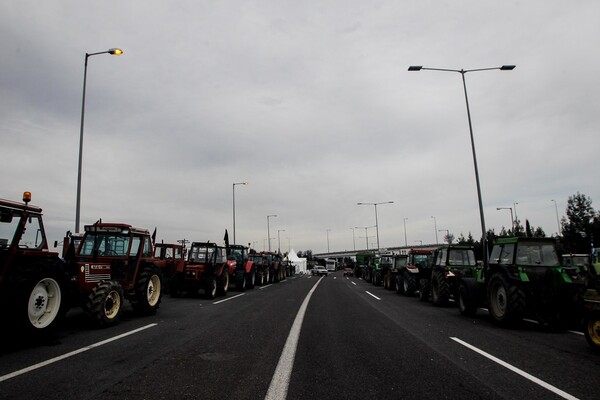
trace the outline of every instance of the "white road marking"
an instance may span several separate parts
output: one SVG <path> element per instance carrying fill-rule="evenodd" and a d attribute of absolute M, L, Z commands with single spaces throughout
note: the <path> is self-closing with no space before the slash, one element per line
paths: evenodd
<path fill-rule="evenodd" d="M 213 304 L 219 304 L 236 298 L 241 296 L 245 295 L 245 293 L 241 293 L 234 296 L 228 297 L 222 300 L 217 301 L 212 303 Z"/>
<path fill-rule="evenodd" d="M 478 353 L 491 360 L 512 371 L 533 382 L 558 395 L 566 399 L 577 399 L 577 398 L 534 376 L 499 359 L 492 355 L 481 350 L 474 346 L 455 337 L 451 337 L 449 338 L 464 346 Z"/>
<path fill-rule="evenodd" d="M 368 291 L 366 291 L 366 293 L 378 300 L 380 300 L 382 299 L 378 297 Z"/>
<path fill-rule="evenodd" d="M 316 288 L 323 278 L 322 276 L 314 285 L 307 295 L 300 307 L 289 333 L 286 342 L 270 384 L 265 400 L 281 400 L 286 399 L 288 390 L 290 377 L 292 372 L 298 341 L 305 313 L 310 299 Z"/>
<path fill-rule="evenodd" d="M 355 285 L 357 284 L 353 281 L 350 282 L 354 285 Z"/>
<path fill-rule="evenodd" d="M 88 346 L 79 349 L 54 358 L 42 362 L 5 375 L 0 376 L 0 382 L 2 382 L 15 377 L 32 371 L 37 369 L 54 363 L 95 348 L 139 332 L 157 325 L 157 323 L 153 323 L 145 326 L 122 334 Z"/>
<path fill-rule="evenodd" d="M 261 290 L 268 287 L 272 286 L 272 284 L 266 284 L 268 285 L 260 286 L 259 289 Z"/>

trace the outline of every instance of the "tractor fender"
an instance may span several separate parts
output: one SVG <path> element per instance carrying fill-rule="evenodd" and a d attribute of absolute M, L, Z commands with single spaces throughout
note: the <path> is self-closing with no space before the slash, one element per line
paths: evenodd
<path fill-rule="evenodd" d="M 253 267 L 253 261 L 247 261 L 245 264 L 245 272 L 249 274 L 252 271 Z"/>

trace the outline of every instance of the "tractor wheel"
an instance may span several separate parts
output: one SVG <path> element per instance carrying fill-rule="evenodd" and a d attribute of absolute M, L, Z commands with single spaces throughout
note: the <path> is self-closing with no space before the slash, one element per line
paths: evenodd
<path fill-rule="evenodd" d="M 176 275 L 172 277 L 169 284 L 170 288 L 169 293 L 171 298 L 177 298 L 181 297 L 183 291 L 184 285 L 184 280 L 183 275 L 179 274 L 176 274 Z"/>
<path fill-rule="evenodd" d="M 92 290 L 88 298 L 85 308 L 86 312 L 98 326 L 108 326 L 113 325 L 117 322 L 123 306 L 123 290 L 119 283 L 115 281 L 100 281 Z"/>
<path fill-rule="evenodd" d="M 18 304 L 14 308 L 14 319 L 20 323 L 19 327 L 24 329 L 23 333 L 43 336 L 51 334 L 67 311 L 66 298 L 62 295 L 65 293 L 66 281 L 63 277 L 57 264 L 49 265 L 43 263 L 33 265 L 30 272 L 20 285 L 16 286 Z M 13 314 L 13 309 L 8 311 Z"/>
<path fill-rule="evenodd" d="M 248 276 L 246 278 L 247 282 L 246 285 L 248 289 L 252 289 L 255 287 L 256 283 L 256 275 L 254 270 L 252 270 Z"/>
<path fill-rule="evenodd" d="M 212 277 L 209 277 L 205 287 L 205 296 L 209 299 L 214 299 L 217 295 L 217 278 L 214 276 L 210 276 Z"/>
<path fill-rule="evenodd" d="M 461 281 L 459 285 L 458 302 L 459 310 L 461 314 L 465 316 L 472 317 L 476 314 L 477 310 L 477 306 L 476 299 L 473 292 L 469 290 L 469 288 L 465 282 Z"/>
<path fill-rule="evenodd" d="M 153 265 L 146 265 L 138 275 L 138 277 L 134 287 L 135 293 L 135 299 L 131 303 L 135 312 L 141 315 L 151 315 L 155 314 L 160 304 L 162 296 L 162 278 L 159 269 Z"/>
<path fill-rule="evenodd" d="M 405 296 L 413 296 L 415 293 L 417 289 L 417 284 L 415 276 L 411 273 L 406 270 L 403 273 L 403 291 Z"/>
<path fill-rule="evenodd" d="M 395 285 L 395 289 L 397 294 L 401 294 L 404 295 L 404 284 L 402 274 L 398 273 L 400 274 L 397 274 L 394 281 Z"/>
<path fill-rule="evenodd" d="M 225 269 L 221 275 L 218 279 L 218 283 L 217 294 L 220 296 L 224 296 L 227 294 L 229 286 L 229 272 Z"/>
<path fill-rule="evenodd" d="M 588 343 L 595 352 L 600 352 L 600 313 L 595 313 L 584 318 L 584 334 L 586 339 Z"/>
<path fill-rule="evenodd" d="M 444 306 L 448 304 L 450 294 L 450 290 L 448 282 L 444 277 L 443 272 L 439 270 L 435 270 L 432 277 L 431 282 L 431 292 L 433 304 L 437 306 Z"/>
<path fill-rule="evenodd" d="M 423 278 L 419 280 L 419 300 L 423 302 L 425 302 L 429 301 L 430 293 L 430 281 L 427 279 Z"/>
<path fill-rule="evenodd" d="M 241 292 L 245 291 L 245 290 L 247 286 L 247 280 L 244 271 L 236 271 L 236 290 Z"/>
<path fill-rule="evenodd" d="M 489 282 L 489 312 L 494 322 L 504 326 L 514 325 L 522 320 L 525 304 L 525 296 L 522 290 L 516 285 L 510 284 L 504 276 L 500 273 L 496 273 L 491 278 Z"/>
<path fill-rule="evenodd" d="M 267 285 L 267 284 L 271 283 L 270 269 L 269 271 L 268 267 L 263 273 L 264 275 L 264 281 L 263 285 Z"/>

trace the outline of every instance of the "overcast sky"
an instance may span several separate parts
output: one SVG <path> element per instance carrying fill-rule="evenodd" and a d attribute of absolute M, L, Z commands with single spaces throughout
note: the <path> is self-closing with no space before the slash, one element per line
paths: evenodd
<path fill-rule="evenodd" d="M 466 77 L 487 228 L 510 227 L 510 211 L 495 208 L 516 206 L 517 217 L 543 229 L 549 236 L 557 231 L 555 200 L 562 218 L 570 195 L 580 192 L 600 202 L 598 147 L 600 120 L 600 4 L 597 0 L 461 1 L 237 1 L 52 1 L 8 0 L 0 3 L 0 197 L 19 201 L 24 190 L 32 191 L 34 204 L 43 208 L 49 240 L 61 240 L 67 230 L 74 231 L 79 137 L 85 55 L 118 47 L 125 52 L 119 57 L 103 54 L 89 57 L 85 117 L 81 212 L 81 225 L 98 221 L 127 223 L 158 232 L 157 240 L 222 241 L 225 229 L 232 235 L 233 182 L 249 182 L 235 187 L 236 242 L 265 248 L 269 214 L 273 249 L 280 237 L 282 250 L 351 250 L 355 248 L 375 247 L 376 229 L 350 229 L 375 225 L 374 206 L 357 206 L 357 202 L 395 202 L 377 207 L 381 247 L 436 243 L 436 229 L 480 238 L 481 232 L 469 131 L 461 74 L 435 71 L 407 72 L 410 64 L 434 68 L 469 69 L 517 65 L 513 71 L 496 70 L 467 73 Z"/>

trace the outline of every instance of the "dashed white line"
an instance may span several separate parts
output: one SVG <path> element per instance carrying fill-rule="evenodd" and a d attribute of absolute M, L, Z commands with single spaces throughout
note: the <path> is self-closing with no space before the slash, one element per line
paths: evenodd
<path fill-rule="evenodd" d="M 270 384 L 265 400 L 281 400 L 286 398 L 297 347 L 299 337 L 305 313 L 310 299 L 316 288 L 323 278 L 322 276 L 314 285 L 305 298 L 297 314 L 287 338 L 286 342 Z"/>
<path fill-rule="evenodd" d="M 88 346 L 79 349 L 54 358 L 42 362 L 22 369 L 2 376 L 0 376 L 0 382 L 2 382 L 15 377 L 32 371 L 37 369 L 54 363 L 95 348 L 111 342 L 139 332 L 157 325 L 157 323 L 153 323 L 148 325 L 122 334 Z"/>
<path fill-rule="evenodd" d="M 577 398 L 534 376 L 501 360 L 494 356 L 481 350 L 474 346 L 455 337 L 451 337 L 449 338 L 464 346 L 476 352 L 510 370 L 535 383 L 560 396 L 566 399 L 577 399 Z"/>
<path fill-rule="evenodd" d="M 241 296 L 245 295 L 245 293 L 241 293 L 239 294 L 225 298 L 225 299 L 214 302 L 212 303 L 215 304 L 219 304 L 236 298 Z"/>
<path fill-rule="evenodd" d="M 367 294 L 378 300 L 380 300 L 382 299 L 378 297 L 368 291 L 366 291 Z"/>
<path fill-rule="evenodd" d="M 260 286 L 259 289 L 261 290 L 266 288 L 272 286 L 272 284 L 266 284 L 268 285 Z"/>
<path fill-rule="evenodd" d="M 356 283 L 353 281 L 351 281 L 352 284 L 356 286 Z"/>

